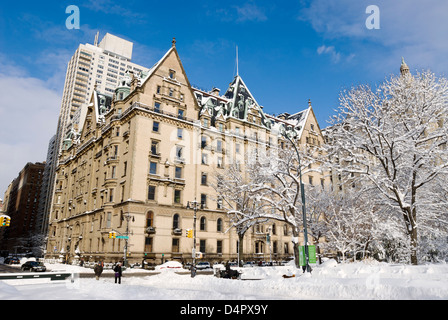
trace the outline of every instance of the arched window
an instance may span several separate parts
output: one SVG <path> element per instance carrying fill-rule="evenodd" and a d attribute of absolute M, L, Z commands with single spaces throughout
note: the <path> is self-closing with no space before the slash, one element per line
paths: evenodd
<path fill-rule="evenodd" d="M 153 227 L 153 225 L 154 213 L 151 211 L 149 211 L 146 216 L 146 227 Z"/>
<path fill-rule="evenodd" d="M 223 230 L 223 222 L 221 218 L 218 218 L 217 223 L 217 230 L 218 232 L 222 232 Z"/>
<path fill-rule="evenodd" d="M 200 230 L 202 231 L 206 231 L 206 219 L 205 217 L 201 217 L 200 222 Z"/>
<path fill-rule="evenodd" d="M 179 214 L 175 214 L 173 217 L 173 229 L 178 229 L 180 224 L 180 219 Z"/>

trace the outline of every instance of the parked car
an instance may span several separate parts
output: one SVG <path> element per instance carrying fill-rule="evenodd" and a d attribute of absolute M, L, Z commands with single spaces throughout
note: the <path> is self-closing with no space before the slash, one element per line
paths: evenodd
<path fill-rule="evenodd" d="M 199 262 L 196 266 L 197 271 L 198 270 L 201 270 L 211 268 L 211 266 L 209 262 Z"/>
<path fill-rule="evenodd" d="M 45 266 L 42 262 L 32 261 L 26 261 L 21 267 L 22 271 L 31 270 L 29 271 L 38 272 L 44 272 L 46 271 L 46 267 Z"/>
<path fill-rule="evenodd" d="M 4 260 L 4 264 L 20 264 L 20 260 L 16 257 L 10 258 L 12 257 L 9 257 Z"/>

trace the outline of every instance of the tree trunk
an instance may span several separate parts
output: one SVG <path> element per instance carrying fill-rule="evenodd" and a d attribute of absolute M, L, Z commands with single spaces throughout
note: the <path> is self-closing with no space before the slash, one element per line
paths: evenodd
<path fill-rule="evenodd" d="M 417 235 L 417 228 L 413 222 L 411 225 L 412 226 L 412 230 L 409 232 L 410 236 L 411 244 L 411 264 L 414 265 L 418 265 L 417 250 L 417 242 L 418 244 Z"/>
<path fill-rule="evenodd" d="M 241 267 L 243 266 L 242 264 L 243 250 L 243 246 L 244 242 L 243 241 L 244 237 L 244 233 L 242 234 L 238 233 L 238 249 L 239 255 L 238 260 L 240 261 L 237 261 L 239 266 Z"/>
<path fill-rule="evenodd" d="M 293 248 L 294 252 L 295 264 L 297 268 L 300 268 L 300 254 L 298 241 L 297 243 L 293 242 Z M 298 239 L 299 235 L 299 232 L 295 230 L 297 229 L 294 227 L 292 228 L 293 236 L 296 239 Z"/>

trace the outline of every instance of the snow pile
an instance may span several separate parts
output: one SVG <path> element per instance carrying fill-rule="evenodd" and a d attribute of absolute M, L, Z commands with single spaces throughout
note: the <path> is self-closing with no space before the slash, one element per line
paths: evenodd
<path fill-rule="evenodd" d="M 174 261 L 169 261 L 165 263 L 157 266 L 155 267 L 155 271 L 159 271 L 157 272 L 164 271 L 178 271 L 183 270 L 183 267 L 181 263 Z"/>
<path fill-rule="evenodd" d="M 211 275 L 197 275 L 194 279 L 187 273 L 166 272 L 148 273 L 148 276 L 130 277 L 124 273 L 121 285 L 115 284 L 113 278 L 104 277 L 99 280 L 82 278 L 77 278 L 74 284 L 69 282 L 13 286 L 6 281 L 0 281 L 0 299 L 30 300 L 35 299 L 94 300 L 96 299 L 117 300 L 148 300 L 152 299 L 165 300 L 253 300 L 340 299 L 392 300 L 397 299 L 419 300 L 424 299 L 448 299 L 448 264 L 432 264 L 415 266 L 370 262 L 362 262 L 338 264 L 330 260 L 321 265 L 314 266 L 311 274 L 305 272 L 292 266 L 237 268 L 243 272 L 240 280 L 217 278 Z"/>

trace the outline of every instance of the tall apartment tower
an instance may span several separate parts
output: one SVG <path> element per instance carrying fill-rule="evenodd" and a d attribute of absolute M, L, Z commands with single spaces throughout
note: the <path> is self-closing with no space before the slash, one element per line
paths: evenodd
<path fill-rule="evenodd" d="M 94 89 L 99 93 L 112 98 L 121 78 L 124 78 L 126 73 L 131 71 L 136 74 L 148 71 L 148 69 L 131 62 L 133 49 L 133 43 L 108 33 L 104 37 L 98 44 L 99 32 L 95 38 L 94 44 L 80 44 L 78 48 L 68 63 L 62 100 L 56 135 L 50 140 L 48 155 L 52 154 L 53 161 L 47 161 L 45 190 L 42 195 L 44 201 L 41 205 L 40 215 L 42 220 L 41 229 L 44 235 L 47 231 L 48 215 L 51 209 L 52 199 L 54 192 L 54 181 L 56 168 L 58 164 L 58 156 L 61 151 L 64 139 L 71 132 L 79 132 L 79 125 L 86 113 L 87 107 Z"/>
<path fill-rule="evenodd" d="M 56 138 L 58 149 L 60 151 L 64 135 L 66 135 L 68 130 L 73 129 L 76 131 L 84 110 L 86 110 L 94 89 L 98 92 L 112 97 L 119 82 L 120 78 L 125 77 L 126 71 L 132 71 L 138 73 L 149 70 L 131 62 L 133 49 L 133 43 L 113 35 L 107 33 L 98 45 L 98 34 L 97 34 L 94 45 L 88 44 L 81 44 L 71 59 L 68 64 L 61 108 L 59 119 L 57 137 Z"/>
<path fill-rule="evenodd" d="M 12 181 L 5 196 L 8 200 L 7 207 L 3 208 L 5 214 L 11 217 L 11 226 L 4 231 L 0 240 L 0 249 L 20 253 L 20 252 L 39 251 L 42 244 L 36 237 L 38 218 L 38 211 L 42 181 L 45 163 L 27 163 L 25 167 L 20 172 L 17 178 Z"/>

